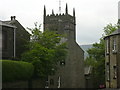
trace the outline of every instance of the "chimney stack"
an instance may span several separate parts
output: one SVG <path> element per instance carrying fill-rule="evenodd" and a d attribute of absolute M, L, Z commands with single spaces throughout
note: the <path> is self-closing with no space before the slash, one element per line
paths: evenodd
<path fill-rule="evenodd" d="M 11 21 L 16 19 L 16 16 L 11 16 Z"/>

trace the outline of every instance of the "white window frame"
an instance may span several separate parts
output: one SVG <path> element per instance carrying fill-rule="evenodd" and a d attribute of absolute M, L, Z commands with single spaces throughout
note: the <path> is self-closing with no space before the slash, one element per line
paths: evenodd
<path fill-rule="evenodd" d="M 59 75 L 58 80 L 58 84 L 57 88 L 60 88 L 61 86 L 61 77 Z"/>
<path fill-rule="evenodd" d="M 106 77 L 108 82 L 110 79 L 109 73 L 110 74 L 109 68 L 109 64 L 107 64 L 106 67 Z"/>
<path fill-rule="evenodd" d="M 116 38 L 114 36 L 113 41 L 113 50 L 111 50 L 115 53 L 117 51 L 117 47 Z"/>
<path fill-rule="evenodd" d="M 106 54 L 109 54 L 109 39 L 107 39 L 106 42 Z"/>

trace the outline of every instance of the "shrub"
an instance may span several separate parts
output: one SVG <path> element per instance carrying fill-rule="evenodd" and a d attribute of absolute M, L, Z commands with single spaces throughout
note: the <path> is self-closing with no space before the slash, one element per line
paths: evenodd
<path fill-rule="evenodd" d="M 5 60 L 0 60 L 1 63 L 2 61 L 2 76 L 3 82 L 13 81 L 18 80 L 27 80 L 31 78 L 33 74 L 34 70 L 34 68 L 32 64 L 27 62 L 19 61 Z"/>

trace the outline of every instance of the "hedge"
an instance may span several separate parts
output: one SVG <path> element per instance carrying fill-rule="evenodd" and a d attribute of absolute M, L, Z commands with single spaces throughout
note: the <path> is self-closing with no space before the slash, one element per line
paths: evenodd
<path fill-rule="evenodd" d="M 27 80 L 31 78 L 33 74 L 34 70 L 34 67 L 31 63 L 20 61 L 4 60 L 0 60 L 1 63 L 2 61 L 2 81 L 5 82 L 21 80 Z"/>

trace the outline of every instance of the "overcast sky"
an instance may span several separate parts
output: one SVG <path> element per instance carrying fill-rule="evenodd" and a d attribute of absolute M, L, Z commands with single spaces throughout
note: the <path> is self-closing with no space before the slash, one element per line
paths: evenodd
<path fill-rule="evenodd" d="M 99 38 L 101 37 L 103 32 L 103 28 L 109 23 L 116 24 L 118 19 L 118 1 L 120 0 L 61 0 L 61 12 L 64 13 L 66 3 L 68 3 L 68 10 L 69 14 L 73 15 L 73 8 L 75 8 L 76 12 L 76 35 L 77 41 L 79 45 L 87 44 L 91 44 L 97 42 L 99 42 Z M 0 8 L 0 20 L 4 21 L 6 20 L 10 20 L 10 16 L 16 16 L 16 18 L 25 28 L 29 27 L 30 28 L 34 28 L 34 22 L 38 22 L 38 24 L 42 24 L 43 26 L 43 11 L 44 5 L 46 6 L 47 14 L 51 14 L 52 13 L 52 9 L 54 9 L 54 13 L 59 13 L 59 0 L 1 0 L 0 3 L 1 3 Z"/>

